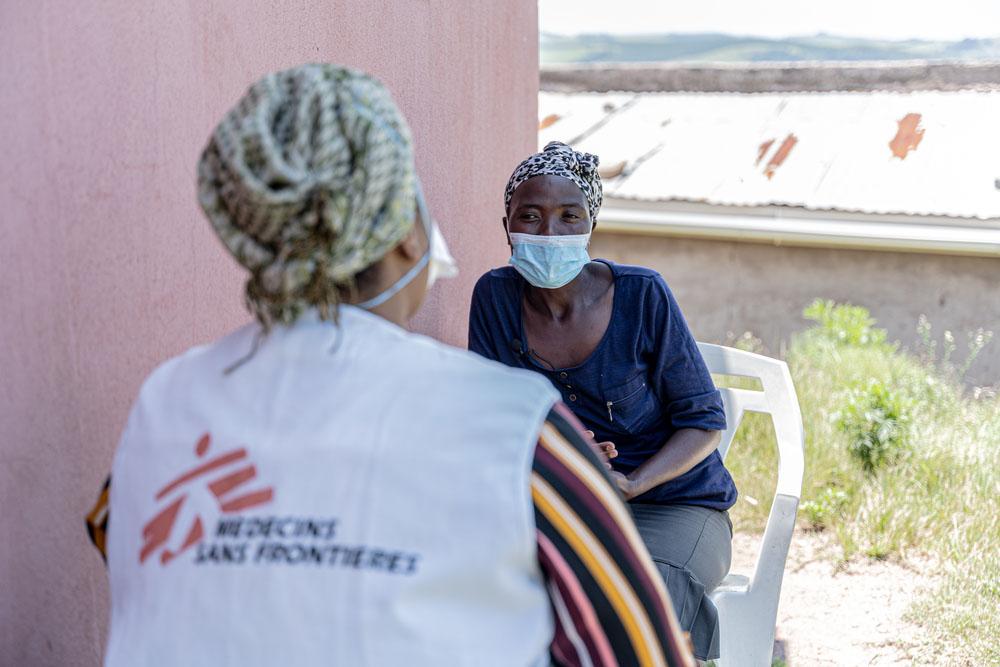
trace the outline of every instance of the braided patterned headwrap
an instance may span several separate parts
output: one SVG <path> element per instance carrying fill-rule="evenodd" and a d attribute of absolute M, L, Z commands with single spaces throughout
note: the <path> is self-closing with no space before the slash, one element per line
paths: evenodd
<path fill-rule="evenodd" d="M 414 224 L 416 180 L 409 128 L 383 84 L 368 75 L 331 64 L 309 64 L 268 75 L 253 85 L 217 126 L 198 164 L 199 200 L 212 225 L 235 259 L 252 273 L 246 285 L 246 305 L 267 330 L 274 322 L 291 323 L 307 308 L 316 307 L 323 319 L 336 319 L 341 290 L 353 287 L 355 275 L 379 260 L 402 240 Z"/>
<path fill-rule="evenodd" d="M 541 175 L 554 175 L 568 178 L 578 186 L 585 196 L 588 206 L 591 220 L 595 222 L 602 203 L 602 183 L 598 172 L 599 158 L 595 155 L 575 151 L 567 145 L 556 141 L 547 144 L 542 152 L 532 155 L 519 164 L 509 179 L 505 192 L 505 209 L 509 209 L 511 198 L 517 187 L 530 178 Z"/>

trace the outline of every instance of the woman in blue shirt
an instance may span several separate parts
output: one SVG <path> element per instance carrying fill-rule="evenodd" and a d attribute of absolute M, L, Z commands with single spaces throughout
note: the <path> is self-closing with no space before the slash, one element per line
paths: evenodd
<path fill-rule="evenodd" d="M 736 501 L 737 490 L 716 449 L 726 422 L 722 402 L 674 297 L 660 275 L 652 270 L 590 259 L 587 250 L 602 198 L 596 158 L 554 141 L 542 152 L 529 157 L 516 168 L 506 188 L 504 228 L 512 251 L 511 265 L 484 274 L 475 286 L 470 313 L 469 349 L 491 359 L 544 374 L 562 393 L 563 399 L 611 458 L 612 475 L 629 503 L 643 538 L 668 587 L 682 627 L 691 633 L 696 656 L 703 660 L 718 658 L 718 614 L 708 595 L 729 572 L 732 530 L 727 511 Z"/>

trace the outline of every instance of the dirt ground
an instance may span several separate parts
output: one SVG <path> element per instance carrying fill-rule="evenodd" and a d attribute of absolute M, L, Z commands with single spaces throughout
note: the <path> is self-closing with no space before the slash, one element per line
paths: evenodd
<path fill-rule="evenodd" d="M 928 577 L 929 567 L 859 559 L 838 567 L 835 547 L 827 535 L 802 531 L 797 529 L 788 555 L 778 614 L 774 656 L 785 660 L 788 667 L 834 666 L 839 667 L 926 664 L 956 664 L 946 656 L 931 656 L 921 628 L 903 618 L 912 601 L 935 582 Z M 734 538 L 733 571 L 748 575 L 755 560 L 760 536 L 738 534 Z"/>

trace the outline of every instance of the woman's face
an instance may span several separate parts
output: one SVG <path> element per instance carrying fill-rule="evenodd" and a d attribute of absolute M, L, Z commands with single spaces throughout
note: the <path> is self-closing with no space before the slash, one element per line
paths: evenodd
<path fill-rule="evenodd" d="M 572 181 L 564 177 L 552 175 L 540 175 L 527 180 L 517 187 L 511 198 L 508 213 L 508 217 L 504 219 L 507 232 L 551 236 L 585 234 L 591 232 L 593 224 L 590 218 L 586 200 L 580 188 Z"/>

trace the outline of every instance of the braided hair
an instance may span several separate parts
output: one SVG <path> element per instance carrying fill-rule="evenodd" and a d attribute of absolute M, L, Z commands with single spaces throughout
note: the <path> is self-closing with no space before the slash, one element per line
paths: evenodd
<path fill-rule="evenodd" d="M 416 179 L 409 127 L 381 82 L 363 73 L 330 64 L 309 64 L 267 75 L 254 84 L 218 124 L 202 154 L 198 166 L 198 198 L 213 227 L 234 258 L 251 273 L 245 289 L 246 305 L 267 332 L 274 323 L 291 324 L 305 309 L 316 308 L 323 319 L 337 320 L 337 309 L 345 290 L 354 290 L 356 276 L 375 263 L 402 240 L 414 225 Z"/>

